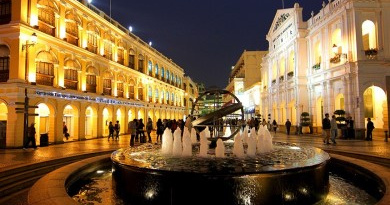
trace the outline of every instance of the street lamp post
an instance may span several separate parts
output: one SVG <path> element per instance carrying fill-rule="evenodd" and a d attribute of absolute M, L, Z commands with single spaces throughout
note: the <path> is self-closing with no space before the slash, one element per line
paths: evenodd
<path fill-rule="evenodd" d="M 24 102 L 18 102 L 15 104 L 21 104 L 25 106 L 23 108 L 19 110 L 17 108 L 17 112 L 20 111 L 24 113 L 24 121 L 23 140 L 23 145 L 26 142 L 28 134 L 28 115 L 29 117 L 28 108 L 30 107 L 29 104 L 29 99 L 27 93 L 27 85 L 25 88 L 25 98 Z M 24 50 L 26 51 L 25 70 L 25 80 L 27 84 L 29 83 L 28 74 L 28 58 L 29 54 L 28 51 L 29 49 L 28 48 L 35 45 L 37 41 L 37 37 L 36 33 L 34 33 L 29 37 L 31 38 L 25 41 L 27 42 L 23 45 L 22 46 L 22 50 Z"/>

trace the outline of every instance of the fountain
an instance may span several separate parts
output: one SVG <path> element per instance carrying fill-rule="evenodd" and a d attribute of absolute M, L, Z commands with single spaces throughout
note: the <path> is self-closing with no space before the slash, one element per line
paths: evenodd
<path fill-rule="evenodd" d="M 273 142 L 268 129 L 257 132 L 252 128 L 245 144 L 242 140 L 242 135 L 238 133 L 233 143 L 218 139 L 216 149 L 209 149 L 209 141 L 210 133 L 207 127 L 200 135 L 200 143 L 191 144 L 191 133 L 184 131 L 183 137 L 179 136 L 182 130 L 178 129 L 172 134 L 170 130 L 164 132 L 161 150 L 158 145 L 147 144 L 140 148 L 131 148 L 117 151 L 112 155 L 113 167 L 113 186 L 120 197 L 132 204 L 308 204 L 311 204 L 321 199 L 328 191 L 328 177 L 327 164 L 330 156 L 319 149 L 307 147 L 299 147 L 293 144 Z"/>
<path fill-rule="evenodd" d="M 310 147 L 299 147 L 293 144 L 278 142 L 272 142 L 272 137 L 268 130 L 261 126 L 259 130 L 251 129 L 249 135 L 247 126 L 240 134 L 242 124 L 224 123 L 238 118 L 237 112 L 241 112 L 239 123 L 243 121 L 243 108 L 237 97 L 232 96 L 238 103 L 227 103 L 220 101 L 220 94 L 232 95 L 229 91 L 208 91 L 198 98 L 193 105 L 192 116 L 202 111 L 193 111 L 197 107 L 205 107 L 206 102 L 201 102 L 204 96 L 216 96 L 213 101 L 215 106 L 207 106 L 212 109 L 200 115 L 196 116 L 196 120 L 192 121 L 193 128 L 190 133 L 186 128 L 181 136 L 181 130 L 177 129 L 173 134 L 168 129 L 164 131 L 162 146 L 147 144 L 133 148 L 119 150 L 113 153 L 111 158 L 113 162 L 113 186 L 116 194 L 130 204 L 238 204 L 312 204 L 320 200 L 328 193 L 329 185 L 328 162 L 330 158 L 328 154 L 319 149 Z M 199 134 L 200 142 L 196 141 L 196 134 Z M 231 140 L 235 136 L 235 141 Z"/>

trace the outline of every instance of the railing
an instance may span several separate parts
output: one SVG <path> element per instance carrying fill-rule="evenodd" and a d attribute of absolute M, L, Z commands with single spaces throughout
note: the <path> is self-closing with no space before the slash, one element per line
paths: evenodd
<path fill-rule="evenodd" d="M 112 89 L 110 88 L 103 88 L 103 94 L 106 95 L 111 95 L 111 93 Z"/>
<path fill-rule="evenodd" d="M 68 89 L 77 90 L 78 85 L 78 81 L 71 80 L 67 79 L 64 79 L 64 86 Z"/>
<path fill-rule="evenodd" d="M 96 93 L 96 85 L 87 84 L 86 87 L 86 91 L 92 93 Z"/>
<path fill-rule="evenodd" d="M 117 97 L 123 97 L 123 91 L 121 90 L 117 90 Z"/>
<path fill-rule="evenodd" d="M 53 86 L 54 76 L 47 75 L 38 73 L 36 73 L 36 83 L 42 85 Z"/>
<path fill-rule="evenodd" d="M 39 30 L 43 32 L 52 36 L 55 36 L 55 27 L 52 26 L 42 21 L 39 21 Z"/>

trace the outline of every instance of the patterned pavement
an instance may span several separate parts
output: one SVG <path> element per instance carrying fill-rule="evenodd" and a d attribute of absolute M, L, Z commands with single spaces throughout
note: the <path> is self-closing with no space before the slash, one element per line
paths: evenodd
<path fill-rule="evenodd" d="M 80 141 L 65 142 L 64 144 L 52 145 L 45 147 L 40 147 L 36 150 L 31 148 L 27 150 L 19 149 L 0 149 L 0 172 L 29 164 L 33 164 L 39 162 L 43 162 L 48 160 L 73 156 L 88 153 L 106 151 L 113 151 L 120 148 L 125 148 L 129 146 L 129 135 L 122 135 L 119 140 L 116 141 L 111 139 L 103 138 Z M 321 136 L 311 135 L 287 135 L 283 133 L 277 133 L 274 137 L 274 141 L 282 141 L 317 147 L 326 150 L 331 150 L 380 157 L 390 159 L 390 142 L 384 142 L 384 138 L 374 138 L 373 141 L 349 140 L 336 139 L 338 144 L 334 145 L 323 145 Z M 152 139 L 155 143 L 156 136 L 153 132 Z"/>

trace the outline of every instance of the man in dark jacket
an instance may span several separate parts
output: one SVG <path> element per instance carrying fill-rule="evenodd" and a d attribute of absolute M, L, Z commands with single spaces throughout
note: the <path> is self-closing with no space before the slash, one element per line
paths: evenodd
<path fill-rule="evenodd" d="M 322 121 L 322 126 L 324 138 L 323 140 L 324 144 L 330 144 L 329 142 L 330 136 L 331 122 L 330 124 L 329 114 L 327 113 L 326 112 L 325 117 Z"/>
<path fill-rule="evenodd" d="M 285 124 L 286 129 L 287 133 L 288 136 L 290 134 L 291 122 L 289 120 L 288 118 Z"/>
<path fill-rule="evenodd" d="M 367 125 L 367 135 L 366 140 L 368 141 L 372 141 L 372 132 L 375 127 L 374 126 L 373 121 L 372 123 L 371 118 L 366 119 L 368 120 Z"/>

